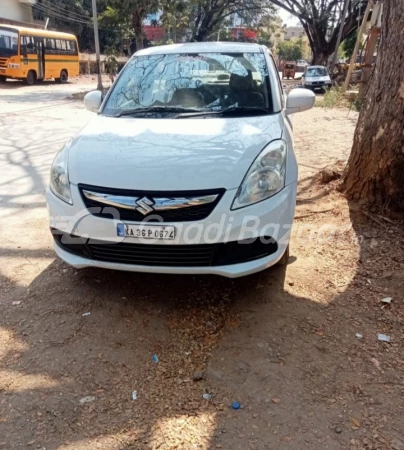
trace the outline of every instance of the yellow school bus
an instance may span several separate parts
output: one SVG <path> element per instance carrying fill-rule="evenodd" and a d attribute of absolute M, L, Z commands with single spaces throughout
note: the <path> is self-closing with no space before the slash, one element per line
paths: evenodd
<path fill-rule="evenodd" d="M 74 35 L 47 30 L 28 28 L 3 24 L 0 24 L 0 82 L 4 82 L 8 78 L 24 80 L 27 84 L 32 85 L 38 80 L 54 78 L 56 82 L 66 83 L 69 77 L 77 76 L 79 72 L 79 55 L 77 39 Z"/>

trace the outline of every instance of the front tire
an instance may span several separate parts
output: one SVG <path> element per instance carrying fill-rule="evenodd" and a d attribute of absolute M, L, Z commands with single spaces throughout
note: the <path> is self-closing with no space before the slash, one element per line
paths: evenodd
<path fill-rule="evenodd" d="M 7 79 L 5 76 L 0 76 L 0 83 L 5 83 Z"/>
<path fill-rule="evenodd" d="M 68 75 L 67 71 L 63 69 L 60 74 L 60 77 L 55 79 L 56 83 L 63 84 L 67 83 L 68 79 Z"/>
<path fill-rule="evenodd" d="M 37 79 L 35 71 L 31 70 L 27 73 L 27 76 L 25 82 L 26 84 L 32 86 L 30 85 L 34 85 Z"/>

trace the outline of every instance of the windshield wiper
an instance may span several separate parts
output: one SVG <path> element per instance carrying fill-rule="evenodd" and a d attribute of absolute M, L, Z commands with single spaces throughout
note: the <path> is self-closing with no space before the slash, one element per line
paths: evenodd
<path fill-rule="evenodd" d="M 200 116 L 209 115 L 255 115 L 268 114 L 271 112 L 267 108 L 259 107 L 247 107 L 235 106 L 231 106 L 227 108 L 222 110 L 213 110 L 184 113 L 180 113 L 176 118 L 183 118 Z"/>
<path fill-rule="evenodd" d="M 138 108 L 120 111 L 117 115 L 113 117 L 119 117 L 137 114 L 148 113 L 160 112 L 175 113 L 198 113 L 200 110 L 177 107 L 155 106 L 145 108 Z"/>

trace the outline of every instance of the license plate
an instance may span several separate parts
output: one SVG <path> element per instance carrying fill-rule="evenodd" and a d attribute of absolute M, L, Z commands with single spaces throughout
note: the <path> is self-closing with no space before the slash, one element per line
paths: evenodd
<path fill-rule="evenodd" d="M 174 226 L 154 225 L 130 225 L 122 223 L 117 223 L 117 235 L 120 237 L 129 237 L 146 239 L 171 240 L 175 240 L 175 234 L 176 230 Z"/>

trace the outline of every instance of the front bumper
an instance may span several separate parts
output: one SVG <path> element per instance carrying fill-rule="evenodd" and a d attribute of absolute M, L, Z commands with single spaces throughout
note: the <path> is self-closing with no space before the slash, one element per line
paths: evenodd
<path fill-rule="evenodd" d="M 157 241 L 158 246 L 173 246 L 164 248 L 164 257 L 161 264 L 132 264 L 126 257 L 124 263 L 115 258 L 111 262 L 103 251 L 102 261 L 95 253 L 89 257 L 82 253 L 72 252 L 67 247 L 55 242 L 55 250 L 58 256 L 69 264 L 77 268 L 92 267 L 139 272 L 189 274 L 213 274 L 231 277 L 243 276 L 263 270 L 275 264 L 280 260 L 288 245 L 296 201 L 296 182 L 287 186 L 280 192 L 271 198 L 251 206 L 231 212 L 231 207 L 236 190 L 227 190 L 211 215 L 199 222 L 163 223 L 177 227 L 176 241 Z M 134 238 L 117 237 L 117 224 L 120 220 L 101 218 L 90 214 L 84 205 L 77 186 L 72 185 L 73 206 L 58 199 L 48 188 L 47 200 L 50 217 L 50 226 L 58 232 L 89 239 L 89 243 L 119 244 L 116 246 L 105 245 L 106 249 L 111 248 L 114 253 L 120 247 L 126 247 L 122 250 L 133 255 L 131 244 L 136 244 L 133 249 L 154 244 Z M 170 264 L 164 263 L 170 250 L 185 249 L 187 245 L 190 251 L 198 246 L 216 245 L 221 248 L 226 244 L 259 237 L 271 238 L 275 243 L 265 255 L 239 262 L 236 258 L 235 263 L 228 264 L 229 258 L 217 259 L 210 264 L 192 266 L 192 262 L 186 265 L 174 264 L 170 259 Z M 152 247 L 144 248 L 148 253 Z M 129 225 L 133 222 L 124 221 Z"/>
<path fill-rule="evenodd" d="M 316 89 L 329 88 L 333 85 L 332 84 L 331 82 L 314 82 L 316 83 L 310 82 L 312 83 L 305 83 L 305 87 L 309 89 Z"/>

